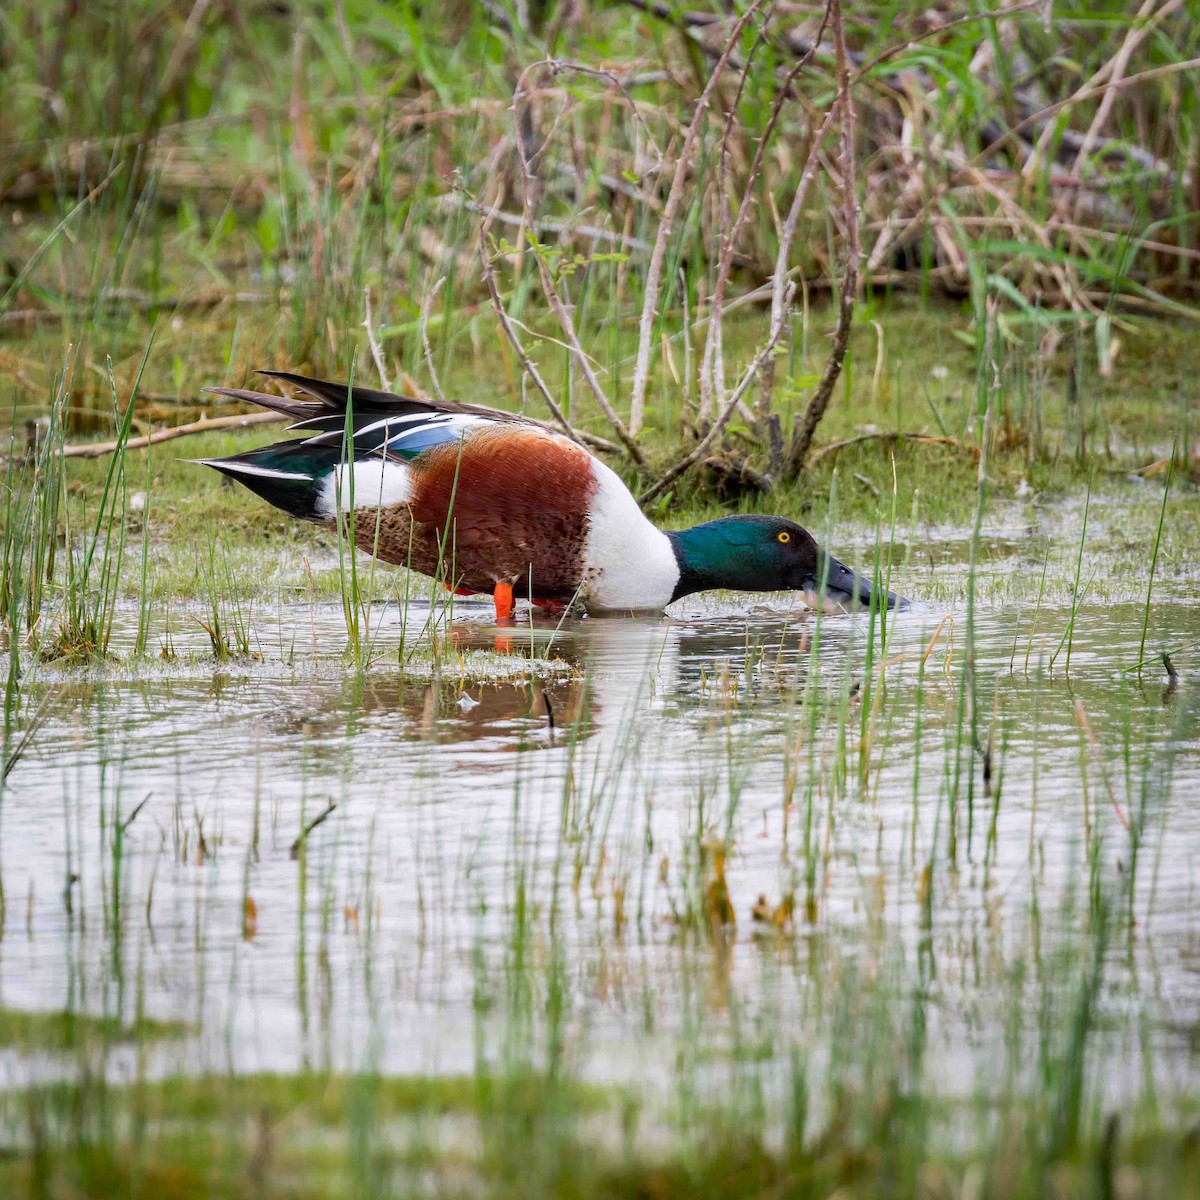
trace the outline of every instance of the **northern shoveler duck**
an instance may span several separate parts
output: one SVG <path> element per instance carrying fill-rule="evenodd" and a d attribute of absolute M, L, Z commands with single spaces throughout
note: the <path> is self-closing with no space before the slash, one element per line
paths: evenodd
<path fill-rule="evenodd" d="M 340 509 L 360 548 L 382 560 L 441 578 L 459 594 L 491 594 L 498 621 L 510 618 L 515 597 L 551 608 L 579 602 L 587 611 L 656 611 L 686 595 L 711 588 L 753 592 L 799 589 L 814 606 L 823 582 L 823 599 L 840 607 L 870 604 L 872 585 L 819 548 L 806 530 L 788 519 L 765 516 L 731 516 L 680 531 L 661 532 L 645 516 L 617 473 L 572 439 L 534 420 L 478 406 L 418 399 L 281 372 L 264 371 L 306 395 L 302 400 L 229 387 L 208 390 L 286 414 L 305 435 L 223 459 L 201 460 L 293 516 L 336 528 Z M 907 603 L 889 591 L 885 603 L 890 608 Z"/>

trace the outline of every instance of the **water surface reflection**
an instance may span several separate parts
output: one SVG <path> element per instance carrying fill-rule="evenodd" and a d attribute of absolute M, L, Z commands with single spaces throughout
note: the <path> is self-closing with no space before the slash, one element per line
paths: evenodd
<path fill-rule="evenodd" d="M 718 1038 L 755 1013 L 784 1039 L 802 1036 L 816 984 L 894 953 L 902 969 L 919 969 L 939 1020 L 934 1052 L 985 1071 L 1007 1038 L 1004 998 L 1086 909 L 1089 868 L 1117 881 L 1131 876 L 1131 825 L 1143 833 L 1131 896 L 1138 935 L 1115 950 L 1105 1001 L 1116 1014 L 1136 995 L 1158 1040 L 1147 1069 L 1164 1077 L 1198 1079 L 1191 1034 L 1200 1018 L 1200 942 L 1194 914 L 1200 843 L 1200 708 L 1186 652 L 1176 689 L 1128 673 L 1141 637 L 1141 609 L 1130 601 L 1084 608 L 1072 641 L 1070 676 L 1057 649 L 1070 612 L 1061 601 L 981 606 L 969 655 L 964 608 L 930 602 L 892 620 L 885 664 L 863 616 L 816 620 L 787 599 L 697 601 L 663 619 L 545 619 L 500 630 L 463 605 L 436 669 L 414 678 L 381 659 L 364 673 L 327 659 L 292 659 L 42 678 L 52 714 L 9 781 L 0 854 L 6 901 L 0 979 L 4 1006 L 148 1013 L 187 1020 L 197 1035 L 156 1053 L 168 1065 L 290 1069 L 304 1062 L 405 1070 L 468 1070 L 474 1063 L 479 1016 L 513 964 L 516 913 L 531 926 L 533 971 L 560 960 L 586 1070 L 607 1079 L 667 1072 L 674 1037 L 705 1008 Z M 1183 582 L 1162 609 L 1154 637 L 1172 647 L 1200 641 L 1200 609 Z M 716 942 L 691 927 L 714 887 L 714 843 L 735 922 Z M 783 938 L 750 915 L 760 896 L 773 906 L 793 897 L 795 914 Z M 1116 1090 L 1146 1066 L 1122 1032 L 1111 1052 Z M 303 610 L 324 643 L 338 645 L 339 609 Z M 470 666 L 475 651 L 502 652 L 506 667 L 492 677 Z M 12 1053 L 2 1060 L 13 1079 L 46 1067 Z M 400 628 L 397 614 L 382 614 L 381 645 Z"/>

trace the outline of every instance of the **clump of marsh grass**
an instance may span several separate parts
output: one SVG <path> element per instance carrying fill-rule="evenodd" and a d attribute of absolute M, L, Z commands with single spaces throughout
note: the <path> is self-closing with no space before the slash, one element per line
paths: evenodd
<path fill-rule="evenodd" d="M 135 398 L 150 350 L 149 344 L 143 354 L 130 394 L 122 411 L 110 360 L 107 375 L 113 414 L 117 427 L 117 438 L 100 494 L 94 520 L 77 535 L 67 519 L 65 530 L 65 556 L 64 604 L 56 633 L 43 650 L 44 657 L 69 662 L 88 662 L 107 656 L 125 556 L 128 521 L 128 500 L 125 449 L 133 424 Z"/>
<path fill-rule="evenodd" d="M 218 555 L 218 537 L 210 529 L 208 539 L 207 556 L 196 564 L 203 577 L 208 610 L 203 618 L 197 617 L 197 622 L 208 636 L 214 658 L 221 661 L 236 657 L 247 658 L 251 656 L 254 642 L 251 623 L 253 600 L 242 601 L 242 589 L 235 575 L 228 547 L 222 539 Z"/>

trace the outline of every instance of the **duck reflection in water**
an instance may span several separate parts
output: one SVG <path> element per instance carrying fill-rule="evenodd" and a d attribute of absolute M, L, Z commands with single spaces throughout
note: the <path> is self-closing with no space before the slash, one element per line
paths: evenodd
<path fill-rule="evenodd" d="M 380 670 L 351 677 L 331 693 L 323 685 L 314 708 L 280 719 L 314 737 L 351 726 L 382 723 L 394 734 L 399 717 L 407 738 L 442 744 L 483 741 L 500 750 L 540 749 L 590 738 L 606 723 L 619 723 L 655 695 L 678 709 L 709 703 L 713 681 L 730 681 L 747 698 L 761 691 L 804 687 L 813 618 L 804 609 L 765 609 L 760 606 L 751 612 L 692 614 L 682 623 L 663 616 L 562 618 L 538 612 L 500 631 L 490 620 L 475 620 L 471 610 L 457 609 L 455 621 L 440 635 L 440 669 L 431 679 Z M 850 620 L 823 618 L 822 647 L 831 651 L 857 637 Z M 477 668 L 472 661 L 475 652 L 507 659 L 499 671 L 481 655 Z"/>

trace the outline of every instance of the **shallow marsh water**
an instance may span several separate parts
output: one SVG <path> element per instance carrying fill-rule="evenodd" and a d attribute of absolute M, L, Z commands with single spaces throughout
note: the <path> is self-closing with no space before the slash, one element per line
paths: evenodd
<path fill-rule="evenodd" d="M 183 1022 L 183 1036 L 110 1041 L 99 1067 L 116 1079 L 202 1071 L 376 1070 L 386 1073 L 463 1074 L 516 1053 L 663 1097 L 719 1094 L 749 1075 L 766 1096 L 782 1094 L 798 1054 L 820 1105 L 829 1083 L 869 1077 L 874 1062 L 902 1060 L 935 1098 L 964 1099 L 1027 1086 L 1056 1054 L 1089 979 L 1097 983 L 1084 1049 L 1097 1104 L 1186 1097 L 1200 1087 L 1200 720 L 1198 573 L 1183 556 L 1160 563 L 1147 650 L 1171 649 L 1182 678 L 1171 686 L 1156 661 L 1137 677 L 1146 576 L 1113 549 L 1129 510 L 1120 498 L 1093 500 L 1090 537 L 1107 548 L 1080 568 L 1088 587 L 1066 655 L 1079 510 L 1012 506 L 985 524 L 976 553 L 974 633 L 965 596 L 973 547 L 969 530 L 934 530 L 895 546 L 892 580 L 918 602 L 888 619 L 886 664 L 866 615 L 815 618 L 787 596 L 694 598 L 656 619 L 532 619 L 498 630 L 481 604 L 458 604 L 436 667 L 347 669 L 340 607 L 282 604 L 253 612 L 263 659 L 210 664 L 188 656 L 207 640 L 175 618 L 177 662 L 35 674 L 50 715 L 7 782 L 0 845 L 5 921 L 0 951 L 0 1007 Z M 0 1081 L 12 1087 L 76 1071 L 74 1058 L 16 1044 L 0 1049 Z M 395 607 L 375 611 L 381 646 L 396 646 L 402 618 Z M 428 611 L 413 603 L 407 628 L 421 628 Z M 295 648 L 271 655 L 290 626 Z"/>

